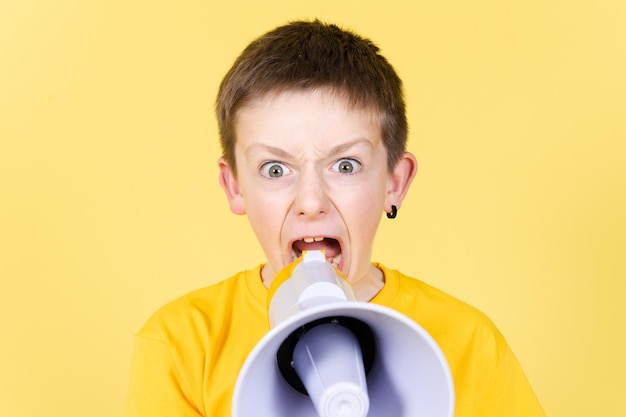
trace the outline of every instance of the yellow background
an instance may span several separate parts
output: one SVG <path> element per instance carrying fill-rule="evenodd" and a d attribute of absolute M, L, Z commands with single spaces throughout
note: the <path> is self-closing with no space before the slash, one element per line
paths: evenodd
<path fill-rule="evenodd" d="M 395 221 L 382 221 L 374 258 L 420 278 L 482 309 L 497 323 L 516 352 L 549 416 L 626 416 L 626 324 L 626 18 L 625 1 L 503 0 L 382 1 L 242 1 L 0 0 L 0 417 L 69 416 L 109 417 L 122 414 L 133 333 L 158 306 L 182 294 L 259 263 L 263 259 L 244 218 L 231 215 L 217 182 L 216 160 L 219 154 L 212 108 L 217 85 L 237 54 L 252 38 L 291 19 L 317 17 L 347 26 L 374 39 L 405 80 L 411 127 L 410 146 L 421 166 L 411 193 Z"/>

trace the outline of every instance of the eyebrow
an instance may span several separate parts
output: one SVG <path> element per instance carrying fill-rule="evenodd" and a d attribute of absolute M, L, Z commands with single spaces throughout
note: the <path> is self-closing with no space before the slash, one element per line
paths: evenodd
<path fill-rule="evenodd" d="M 253 144 L 244 152 L 248 155 L 257 153 L 262 152 L 266 152 L 277 156 L 283 159 L 287 159 L 291 157 L 290 153 L 281 148 L 269 145 L 263 144 Z"/>
<path fill-rule="evenodd" d="M 289 159 L 294 157 L 291 154 L 282 148 L 266 144 L 253 144 L 247 149 L 246 154 L 252 154 L 264 151 L 283 159 Z M 329 155 L 333 155 L 344 152 L 362 143 L 366 145 L 373 150 L 373 146 L 371 142 L 364 138 L 358 138 L 348 142 L 340 144 L 330 149 L 327 154 Z"/>

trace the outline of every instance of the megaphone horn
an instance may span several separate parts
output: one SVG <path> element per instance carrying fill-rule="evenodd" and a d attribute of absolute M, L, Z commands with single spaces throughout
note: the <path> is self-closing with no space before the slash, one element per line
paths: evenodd
<path fill-rule="evenodd" d="M 454 412 L 454 390 L 449 368 L 442 352 L 429 334 L 412 320 L 394 310 L 378 305 L 356 301 L 351 288 L 343 275 L 328 262 L 321 251 L 310 251 L 278 274 L 271 285 L 268 297 L 271 329 L 252 350 L 239 373 L 233 396 L 233 417 L 240 417 L 389 417 L 411 417 L 415 416 L 452 417 Z"/>

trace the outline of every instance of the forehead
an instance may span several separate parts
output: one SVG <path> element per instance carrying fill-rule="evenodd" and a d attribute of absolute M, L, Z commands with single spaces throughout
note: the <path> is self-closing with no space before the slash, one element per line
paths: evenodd
<path fill-rule="evenodd" d="M 235 137 L 239 140 L 250 135 L 259 136 L 264 130 L 291 133 L 297 136 L 301 136 L 329 130 L 335 133 L 357 134 L 361 131 L 365 134 L 379 138 L 382 133 L 380 112 L 370 108 L 355 106 L 345 95 L 327 88 L 304 90 L 291 90 L 269 93 L 257 98 L 251 99 L 239 108 L 234 119 Z"/>

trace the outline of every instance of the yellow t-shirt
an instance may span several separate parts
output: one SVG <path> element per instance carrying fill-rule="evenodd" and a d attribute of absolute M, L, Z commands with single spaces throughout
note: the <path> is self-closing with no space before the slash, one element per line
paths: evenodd
<path fill-rule="evenodd" d="M 212 286 L 194 291 L 162 307 L 147 322 L 136 337 L 125 417 L 196 417 L 201 416 L 230 417 L 233 389 L 240 369 L 249 353 L 269 329 L 266 306 L 267 289 L 262 284 L 259 266 L 253 270 L 245 271 Z M 541 417 L 545 416 L 520 366 L 503 337 L 491 321 L 478 310 L 424 283 L 377 264 L 385 275 L 385 286 L 371 302 L 389 307 L 413 319 L 431 335 L 441 348 L 451 369 L 456 395 L 455 417 Z"/>

